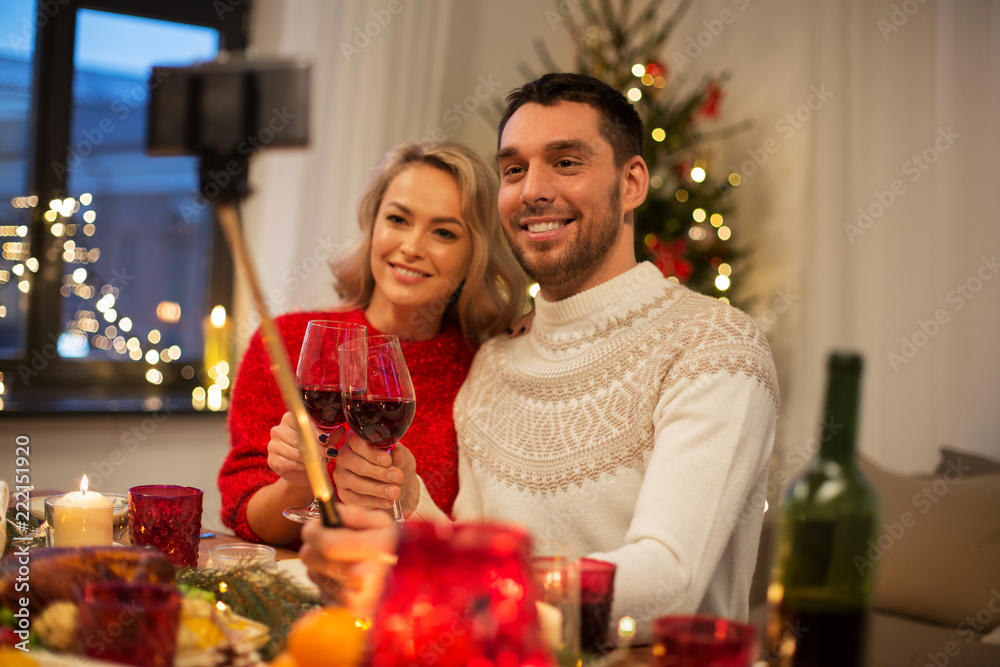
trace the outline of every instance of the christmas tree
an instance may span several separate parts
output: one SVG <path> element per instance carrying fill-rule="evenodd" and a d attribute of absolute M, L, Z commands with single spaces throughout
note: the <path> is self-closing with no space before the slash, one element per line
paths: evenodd
<path fill-rule="evenodd" d="M 729 301 L 736 289 L 733 262 L 741 256 L 725 217 L 731 212 L 730 194 L 740 183 L 739 174 L 716 174 L 710 157 L 709 145 L 745 128 L 748 124 L 707 130 L 703 127 L 717 119 L 728 74 L 708 75 L 696 83 L 689 82 L 683 72 L 692 61 L 681 52 L 675 53 L 669 65 L 664 60 L 665 45 L 693 0 L 682 0 L 672 12 L 662 12 L 663 0 L 649 0 L 645 7 L 634 12 L 631 0 L 614 3 L 610 0 L 563 0 L 545 14 L 552 26 L 560 24 L 569 31 L 576 49 L 575 71 L 598 78 L 623 92 L 633 103 L 647 129 L 645 155 L 651 178 L 649 196 L 636 213 L 636 257 L 654 262 L 664 275 L 702 293 Z M 540 40 L 535 43 L 541 62 L 550 71 L 561 71 Z M 525 78 L 537 78 L 523 67 Z"/>

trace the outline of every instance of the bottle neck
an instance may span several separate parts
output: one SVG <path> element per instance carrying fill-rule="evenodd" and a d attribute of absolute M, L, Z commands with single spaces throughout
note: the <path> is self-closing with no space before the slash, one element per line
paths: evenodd
<path fill-rule="evenodd" d="M 824 417 L 821 437 L 820 460 L 833 461 L 843 466 L 854 466 L 856 453 L 855 447 L 859 397 L 860 367 L 846 367 L 830 365 Z"/>

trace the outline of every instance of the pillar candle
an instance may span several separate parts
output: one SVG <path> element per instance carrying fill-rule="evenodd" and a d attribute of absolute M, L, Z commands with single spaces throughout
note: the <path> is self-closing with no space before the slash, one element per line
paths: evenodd
<path fill-rule="evenodd" d="M 84 475 L 80 491 L 64 494 L 53 502 L 54 517 L 53 534 L 53 546 L 58 547 L 91 546 L 110 546 L 113 542 L 113 502 L 96 491 L 88 491 L 86 477 Z"/>

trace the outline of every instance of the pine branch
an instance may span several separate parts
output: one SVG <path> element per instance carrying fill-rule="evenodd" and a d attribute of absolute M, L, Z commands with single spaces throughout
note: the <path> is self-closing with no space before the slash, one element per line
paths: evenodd
<path fill-rule="evenodd" d="M 301 588 L 284 575 L 271 573 L 258 567 L 226 572 L 215 570 L 201 570 L 194 568 L 183 568 L 177 571 L 177 583 L 208 591 L 237 614 L 264 624 L 271 630 L 270 640 L 260 651 L 262 658 L 269 659 L 281 651 L 291 624 L 301 615 L 320 604 L 316 592 Z"/>
<path fill-rule="evenodd" d="M 533 43 L 539 59 L 548 72 L 559 72 L 560 68 L 548 50 L 544 41 L 540 39 L 536 39 Z"/>

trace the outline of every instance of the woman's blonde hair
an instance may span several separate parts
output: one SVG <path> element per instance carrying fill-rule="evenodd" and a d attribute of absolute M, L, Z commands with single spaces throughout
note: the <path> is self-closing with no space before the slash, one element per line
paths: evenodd
<path fill-rule="evenodd" d="M 335 279 L 335 289 L 342 298 L 344 307 L 365 308 L 370 302 L 374 288 L 370 257 L 374 223 L 385 192 L 394 178 L 407 167 L 416 164 L 427 164 L 452 174 L 458 182 L 462 200 L 461 209 L 470 231 L 472 252 L 467 275 L 462 285 L 456 285 L 451 298 L 423 306 L 423 323 L 428 325 L 441 315 L 443 320 L 459 326 L 466 340 L 475 345 L 507 329 L 515 318 L 524 312 L 526 299 L 527 278 L 510 250 L 502 229 L 497 207 L 498 179 L 494 169 L 467 147 L 457 143 L 421 141 L 402 144 L 385 154 L 373 169 L 359 199 L 358 222 L 362 233 L 357 242 L 335 260 L 332 266 Z M 420 327 L 421 321 L 417 319 L 410 323 Z"/>

